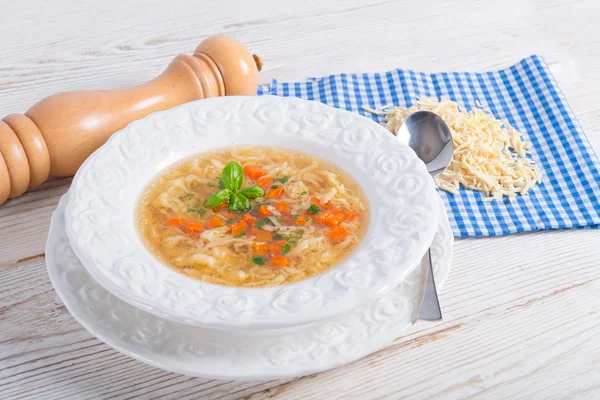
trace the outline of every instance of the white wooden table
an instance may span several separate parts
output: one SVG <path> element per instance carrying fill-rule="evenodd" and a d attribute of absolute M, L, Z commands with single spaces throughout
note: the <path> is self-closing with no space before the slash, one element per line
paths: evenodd
<path fill-rule="evenodd" d="M 56 179 L 0 207 L 0 398 L 77 398 L 211 398 L 449 398 L 600 398 L 600 230 L 579 230 L 532 233 L 496 238 L 457 240 L 454 267 L 441 296 L 445 319 L 441 323 L 419 323 L 389 347 L 343 368 L 297 379 L 265 382 L 231 382 L 204 380 L 162 371 L 121 355 L 90 335 L 69 314 L 56 296 L 45 271 L 44 248 L 51 214 L 71 179 Z M 506 66 L 533 52 L 545 56 L 596 151 L 600 152 L 600 2 L 558 0 L 475 2 L 456 0 L 435 0 L 420 8 L 417 1 L 319 0 L 290 3 L 282 1 L 154 1 L 139 5 L 120 0 L 91 1 L 37 0 L 0 3 L 0 116 L 23 111 L 46 95 L 65 90 L 122 88 L 147 81 L 159 74 L 177 53 L 191 52 L 204 37 L 219 32 L 234 36 L 263 58 L 265 65 L 260 81 L 295 79 L 340 72 L 371 72 L 406 67 L 424 71 L 485 70 Z"/>

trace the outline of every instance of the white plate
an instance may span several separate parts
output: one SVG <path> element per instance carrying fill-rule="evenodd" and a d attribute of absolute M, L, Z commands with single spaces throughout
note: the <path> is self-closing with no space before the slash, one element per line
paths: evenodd
<path fill-rule="evenodd" d="M 75 253 L 96 281 L 109 291 L 129 303 L 161 317 L 188 324 L 210 328 L 257 327 L 287 327 L 322 320 L 348 311 L 377 298 L 395 286 L 414 269 L 434 236 L 438 213 L 433 182 L 424 165 L 410 148 L 402 144 L 380 125 L 359 115 L 301 99 L 263 96 L 259 97 L 220 97 L 189 103 L 136 121 L 118 133 L 86 160 L 74 179 L 66 212 L 66 229 Z M 147 250 L 138 236 L 135 224 L 136 205 L 141 192 L 157 173 L 172 163 L 197 153 L 233 144 L 275 145 L 303 151 L 332 161 L 355 177 L 366 193 L 370 206 L 370 225 L 365 237 L 353 254 L 334 268 L 316 277 L 285 286 L 255 289 L 226 287 L 200 282 L 166 267 Z"/>
<path fill-rule="evenodd" d="M 388 345 L 414 322 L 417 302 L 423 289 L 423 269 L 417 267 L 401 284 L 373 303 L 332 319 L 290 332 L 280 330 L 248 332 L 244 329 L 225 333 L 173 322 L 140 310 L 115 297 L 94 281 L 72 251 L 64 226 L 64 213 L 67 199 L 65 194 L 53 216 L 46 248 L 46 261 L 50 278 L 59 296 L 69 311 L 89 332 L 118 351 L 154 366 L 178 373 L 215 379 L 238 380 L 261 380 L 300 376 L 326 370 L 352 362 Z M 438 207 L 442 216 L 432 247 L 435 276 L 441 287 L 451 266 L 453 236 L 442 204 L 438 197 Z"/>

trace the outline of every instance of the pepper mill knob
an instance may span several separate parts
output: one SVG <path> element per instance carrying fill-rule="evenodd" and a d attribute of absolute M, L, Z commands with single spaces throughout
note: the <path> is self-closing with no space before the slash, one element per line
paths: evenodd
<path fill-rule="evenodd" d="M 27 188 L 41 184 L 50 176 L 72 176 L 88 156 L 105 142 L 113 133 L 122 129 L 131 122 L 156 111 L 165 110 L 184 103 L 204 98 L 228 95 L 255 95 L 258 87 L 258 73 L 262 65 L 259 57 L 250 54 L 246 48 L 235 39 L 221 35 L 208 37 L 196 48 L 192 56 L 183 54 L 176 57 L 162 74 L 148 83 L 125 90 L 101 91 L 75 91 L 56 94 L 39 101 L 24 114 L 11 114 L 0 121 L 0 204 L 25 192 Z"/>

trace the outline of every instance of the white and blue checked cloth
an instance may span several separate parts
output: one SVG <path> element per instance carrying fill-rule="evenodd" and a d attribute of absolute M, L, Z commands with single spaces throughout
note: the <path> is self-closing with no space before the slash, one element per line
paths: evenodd
<path fill-rule="evenodd" d="M 490 236 L 545 229 L 592 227 L 597 229 L 600 224 L 600 164 L 575 116 L 542 58 L 538 56 L 532 56 L 506 69 L 484 73 L 439 73 L 429 74 L 400 69 L 382 73 L 333 75 L 321 78 L 311 78 L 304 82 L 281 82 L 274 80 L 270 84 L 259 87 L 259 94 L 290 96 L 319 101 L 332 106 L 359 113 L 382 123 L 382 118 L 363 112 L 361 105 L 377 108 L 384 105 L 411 106 L 420 97 L 436 97 L 445 96 L 456 101 L 467 110 L 480 104 L 498 119 L 506 120 L 524 135 L 525 140 L 532 142 L 531 156 L 542 171 L 543 182 L 529 191 L 529 195 L 483 203 L 481 193 L 461 188 L 457 195 L 439 191 L 445 204 L 455 236 Z"/>

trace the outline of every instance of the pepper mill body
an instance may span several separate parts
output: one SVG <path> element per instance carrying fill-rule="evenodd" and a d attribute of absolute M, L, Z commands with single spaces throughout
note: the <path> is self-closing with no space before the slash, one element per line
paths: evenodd
<path fill-rule="evenodd" d="M 35 104 L 24 114 L 11 114 L 0 121 L 0 204 L 23 193 L 29 188 L 43 183 L 50 176 L 72 176 L 88 156 L 103 144 L 113 133 L 122 129 L 131 122 L 156 111 L 165 110 L 187 102 L 204 98 L 227 95 L 255 95 L 258 85 L 258 72 L 261 66 L 260 59 L 252 55 L 237 40 L 218 34 L 207 39 L 198 46 L 192 56 L 183 54 L 176 57 L 162 74 L 150 82 L 130 89 L 106 91 L 79 91 L 59 93 L 46 98 Z"/>

